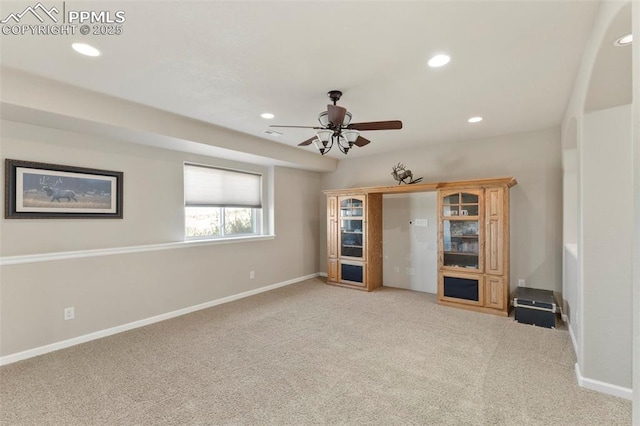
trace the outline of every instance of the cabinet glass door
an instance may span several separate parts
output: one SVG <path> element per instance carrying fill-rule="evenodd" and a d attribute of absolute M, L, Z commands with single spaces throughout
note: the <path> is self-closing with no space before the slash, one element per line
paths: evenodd
<path fill-rule="evenodd" d="M 481 265 L 479 241 L 480 219 L 479 198 L 478 194 L 462 192 L 448 195 L 443 198 L 442 206 L 443 266 L 446 267 L 461 268 L 479 270 Z"/>
<path fill-rule="evenodd" d="M 456 193 L 443 197 L 443 216 L 448 217 L 470 216 L 475 217 L 479 216 L 479 195 L 472 193 Z"/>
<path fill-rule="evenodd" d="M 354 198 L 341 199 L 340 206 L 340 256 L 356 258 L 360 258 L 364 257 L 363 232 L 364 215 L 363 200 Z"/>

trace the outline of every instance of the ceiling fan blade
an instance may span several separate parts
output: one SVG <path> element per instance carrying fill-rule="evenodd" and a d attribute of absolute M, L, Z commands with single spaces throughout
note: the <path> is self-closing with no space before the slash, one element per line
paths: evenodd
<path fill-rule="evenodd" d="M 315 135 L 307 140 L 306 140 L 301 143 L 297 145 L 299 146 L 306 146 L 311 144 L 317 137 Z"/>
<path fill-rule="evenodd" d="M 358 136 L 358 137 L 354 143 L 354 145 L 359 146 L 357 147 L 362 147 L 370 143 L 371 141 L 361 136 Z"/>
<path fill-rule="evenodd" d="M 327 105 L 328 115 L 328 120 L 335 125 L 342 125 L 347 111 L 345 108 L 335 105 Z"/>
<path fill-rule="evenodd" d="M 361 131 L 376 130 L 393 130 L 402 129 L 402 122 L 399 120 L 393 120 L 389 121 L 368 122 L 358 123 L 353 123 L 347 126 L 347 128 Z"/>
<path fill-rule="evenodd" d="M 288 128 L 301 128 L 316 129 L 321 130 L 319 129 L 324 129 L 323 127 L 311 126 L 304 126 L 286 125 L 270 125 L 269 127 Z"/>

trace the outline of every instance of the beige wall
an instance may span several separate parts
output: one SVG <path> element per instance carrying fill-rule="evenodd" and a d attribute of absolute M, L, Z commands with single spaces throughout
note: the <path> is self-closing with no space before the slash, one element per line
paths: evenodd
<path fill-rule="evenodd" d="M 2 236 L 0 254 L 4 256 L 117 247 L 182 241 L 184 233 L 183 192 L 183 161 L 190 161 L 267 173 L 268 168 L 189 154 L 179 154 L 174 151 L 158 149 L 102 137 L 3 120 L 0 124 L 2 137 L 1 154 L 3 160 L 7 158 L 86 167 L 124 172 L 124 218 L 120 220 L 109 219 L 43 220 L 0 220 L 0 232 Z"/>
<path fill-rule="evenodd" d="M 383 281 L 386 286 L 437 294 L 437 196 L 435 192 L 425 193 L 402 194 L 384 195 L 383 201 Z M 416 225 L 416 220 L 427 221 L 427 226 L 420 226 Z"/>
<path fill-rule="evenodd" d="M 390 175 L 392 166 L 400 161 L 413 171 L 414 177 L 424 177 L 423 182 L 430 182 L 514 176 L 519 184 L 511 189 L 511 287 L 515 288 L 518 278 L 526 279 L 527 286 L 561 291 L 562 267 L 562 178 L 560 137 L 559 128 L 505 136 L 482 140 L 430 146 L 381 155 L 347 159 L 340 162 L 336 172 L 322 174 L 322 189 L 383 185 L 392 185 L 396 183 Z M 327 262 L 321 261 L 321 266 L 325 271 Z M 322 256 L 327 252 L 323 246 Z"/>
<path fill-rule="evenodd" d="M 632 353 L 636 355 L 632 357 L 633 389 L 640 389 L 640 341 L 640 223 L 640 82 L 636 77 L 633 81 L 632 134 L 633 155 L 634 159 L 633 168 L 634 188 L 633 192 L 634 204 L 633 233 L 633 248 L 632 257 L 633 261 L 632 280 L 633 302 L 633 321 L 632 325 L 633 337 Z M 640 3 L 635 1 L 632 5 L 632 26 L 634 34 L 640 34 Z M 640 76 L 640 43 L 632 44 L 633 52 L 633 70 L 632 75 Z M 640 390 L 633 393 L 633 424 L 640 424 Z"/>
<path fill-rule="evenodd" d="M 590 378 L 631 389 L 632 333 L 632 287 L 631 283 L 632 261 L 631 257 L 632 241 L 633 200 L 631 196 L 633 188 L 632 170 L 631 107 L 628 105 L 590 113 L 584 115 L 584 136 L 580 142 L 581 180 L 582 186 L 580 208 L 582 215 L 580 232 L 582 237 L 582 267 L 583 320 L 585 352 L 581 369 Z"/>
<path fill-rule="evenodd" d="M 318 271 L 318 238 L 320 177 L 319 173 L 279 167 L 272 170 L 274 186 L 275 238 L 271 240 L 175 248 L 163 250 L 0 266 L 0 357 L 31 349 L 247 291 L 313 274 Z M 0 241 L 3 256 L 25 255 L 176 242 L 183 239 L 182 165 L 185 160 L 231 167 L 239 164 L 212 158 L 160 149 L 77 133 L 2 121 L 1 157 L 124 171 L 124 220 L 94 220 L 82 219 L 60 220 L 0 220 Z M 75 320 L 63 321 L 63 308 L 75 307 Z M 242 169 L 270 170 L 243 164 Z M 255 279 L 249 279 L 249 271 L 255 271 Z"/>
<path fill-rule="evenodd" d="M 577 205 L 575 214 L 567 212 L 566 220 L 576 231 L 577 249 L 577 289 L 569 289 L 567 294 L 576 294 L 570 319 L 579 323 L 570 325 L 570 330 L 576 330 L 577 373 L 583 386 L 620 396 L 631 398 L 632 351 L 631 260 L 629 251 L 632 240 L 629 231 L 616 242 L 611 225 L 617 225 L 621 229 L 631 229 L 632 220 L 629 216 L 633 198 L 633 170 L 631 143 L 632 124 L 630 110 L 637 107 L 635 98 L 634 105 L 586 114 L 587 99 L 598 97 L 590 91 L 603 90 L 602 86 L 594 83 L 595 69 L 608 70 L 607 78 L 629 79 L 628 61 L 611 61 L 611 56 L 603 53 L 622 30 L 616 23 L 631 21 L 631 3 L 624 1 L 601 2 L 588 42 L 585 47 L 580 67 L 562 124 L 563 147 L 567 150 L 575 150 L 576 168 L 566 167 L 565 180 L 571 182 L 576 179 L 577 199 L 564 200 L 567 205 Z M 620 201 L 622 207 L 610 218 L 601 200 L 613 197 Z M 619 54 L 631 55 L 631 49 L 623 48 Z M 628 102 L 626 98 L 618 100 L 619 105 Z M 568 199 L 576 197 L 572 192 L 567 194 Z M 637 78 L 630 83 L 637 85 Z"/>
<path fill-rule="evenodd" d="M 272 165 L 318 171 L 331 171 L 335 169 L 336 159 L 268 140 L 154 108 L 32 75 L 12 69 L 1 67 L 0 75 L 2 85 L 1 100 L 1 113 L 3 119 L 41 125 L 58 129 L 71 130 L 93 135 L 111 137 L 130 142 L 231 160 L 255 164 Z"/>

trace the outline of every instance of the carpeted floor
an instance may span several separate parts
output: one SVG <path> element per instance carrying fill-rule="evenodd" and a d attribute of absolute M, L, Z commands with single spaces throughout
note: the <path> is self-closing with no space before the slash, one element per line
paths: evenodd
<path fill-rule="evenodd" d="M 517 324 L 512 319 L 438 306 L 434 295 L 387 288 L 369 293 L 327 286 L 318 278 L 0 368 L 0 425 L 47 425 L 330 424 L 573 425 L 631 425 L 631 402 L 577 387 L 575 375 L 575 357 L 568 332 Z"/>

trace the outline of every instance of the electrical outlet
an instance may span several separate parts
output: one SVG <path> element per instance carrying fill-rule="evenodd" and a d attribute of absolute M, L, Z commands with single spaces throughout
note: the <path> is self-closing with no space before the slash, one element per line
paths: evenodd
<path fill-rule="evenodd" d="M 523 279 L 518 279 L 518 287 L 525 287 L 525 280 Z"/>
<path fill-rule="evenodd" d="M 400 271 L 400 268 L 397 266 L 394 267 L 394 272 L 397 273 L 401 272 Z"/>
<path fill-rule="evenodd" d="M 72 320 L 75 318 L 74 307 L 64 308 L 64 320 Z"/>
<path fill-rule="evenodd" d="M 255 271 L 250 271 L 249 273 L 249 277 L 250 279 L 254 279 L 255 277 Z"/>
<path fill-rule="evenodd" d="M 405 272 L 407 275 L 411 275 L 411 276 L 415 275 L 415 268 L 407 268 L 406 267 Z"/>

